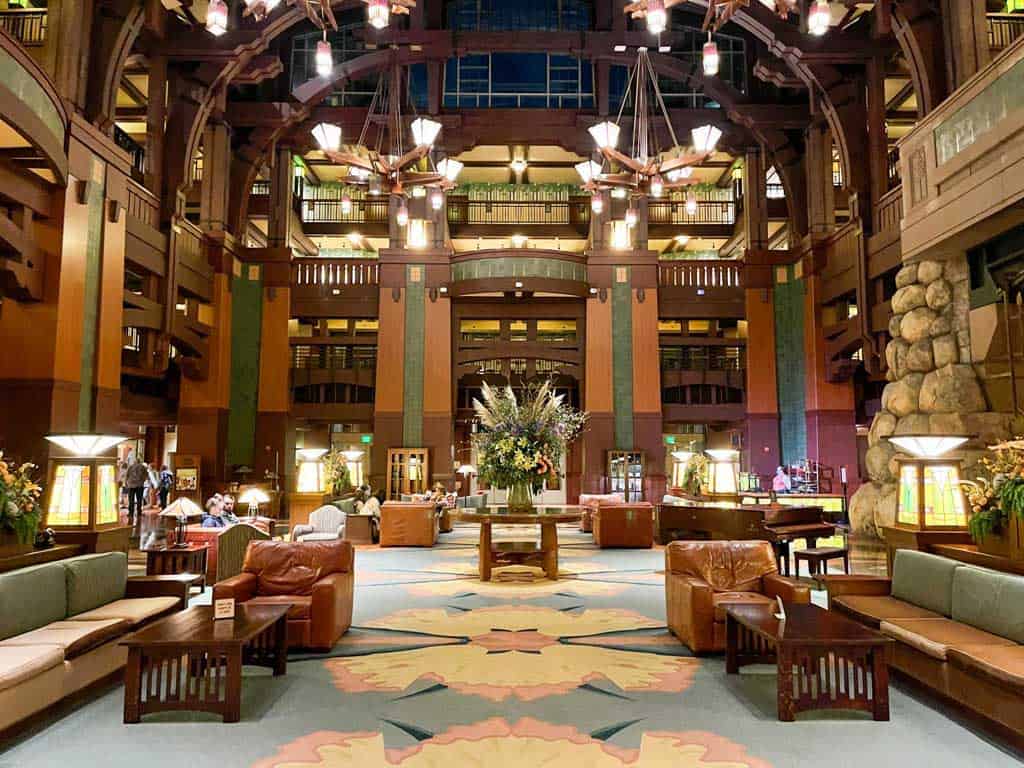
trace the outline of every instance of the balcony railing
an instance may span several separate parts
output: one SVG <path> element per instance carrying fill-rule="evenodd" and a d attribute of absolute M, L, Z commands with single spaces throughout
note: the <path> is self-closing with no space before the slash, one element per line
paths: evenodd
<path fill-rule="evenodd" d="M 135 182 L 128 182 L 127 187 L 127 212 L 129 216 L 153 228 L 157 228 L 159 221 L 159 204 L 156 198 L 148 191 Z"/>
<path fill-rule="evenodd" d="M 26 47 L 36 47 L 44 45 L 46 38 L 48 13 L 46 9 L 5 9 L 0 11 L 0 26 L 8 33 Z"/>
<path fill-rule="evenodd" d="M 251 189 L 251 196 L 270 196 L 270 180 L 257 180 L 253 182 Z"/>
<path fill-rule="evenodd" d="M 379 263 L 375 260 L 307 258 L 292 261 L 292 271 L 291 282 L 293 286 L 318 286 L 330 288 L 339 288 L 351 286 L 374 286 L 379 284 Z"/>
<path fill-rule="evenodd" d="M 388 219 L 389 204 L 386 198 L 380 199 L 356 199 L 351 201 L 351 208 L 347 213 L 342 211 L 342 202 L 338 199 L 305 199 L 301 201 L 300 214 L 303 222 L 312 223 L 387 223 Z"/>
<path fill-rule="evenodd" d="M 146 155 L 145 148 L 133 139 L 122 129 L 115 125 L 113 135 L 116 144 L 122 149 L 128 152 L 131 158 L 131 163 L 133 175 L 140 181 L 145 172 L 145 165 Z"/>
<path fill-rule="evenodd" d="M 892 147 L 887 154 L 887 182 L 889 191 L 893 189 L 901 184 L 901 177 L 899 151 L 898 147 Z"/>
<path fill-rule="evenodd" d="M 699 261 L 680 261 L 659 264 L 659 287 L 669 287 L 705 289 L 714 288 L 742 288 L 742 263 L 735 261 L 703 260 Z"/>
<path fill-rule="evenodd" d="M 376 368 L 377 346 L 305 345 L 293 345 L 291 349 L 291 368 L 305 370 L 351 370 L 355 369 L 372 370 Z"/>
<path fill-rule="evenodd" d="M 1024 34 L 1024 16 L 1017 14 L 988 14 L 986 20 L 989 48 L 993 51 L 998 51 L 1007 48 L 1011 43 Z"/>
<path fill-rule="evenodd" d="M 745 369 L 746 360 L 745 347 L 739 346 L 681 346 L 677 347 L 663 347 L 659 349 L 661 371 L 739 371 Z"/>
<path fill-rule="evenodd" d="M 733 201 L 697 201 L 697 210 L 693 215 L 687 213 L 685 201 L 651 201 L 648 206 L 648 224 L 674 224 L 678 225 L 693 224 L 735 224 L 736 207 Z"/>
<path fill-rule="evenodd" d="M 547 225 L 588 225 L 590 218 L 589 200 L 515 201 L 471 200 L 453 197 L 449 200 L 447 212 L 449 223 L 453 225 L 468 224 Z"/>

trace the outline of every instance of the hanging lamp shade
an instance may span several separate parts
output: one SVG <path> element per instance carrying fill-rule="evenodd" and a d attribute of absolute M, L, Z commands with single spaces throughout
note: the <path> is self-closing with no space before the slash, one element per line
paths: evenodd
<path fill-rule="evenodd" d="M 827 33 L 831 22 L 831 11 L 829 3 L 824 0 L 816 0 L 816 1 L 809 12 L 807 21 L 808 25 L 808 31 L 815 36 L 822 36 Z"/>
<path fill-rule="evenodd" d="M 347 215 L 351 214 L 352 208 L 352 199 L 348 194 L 344 194 L 341 199 L 340 204 L 341 212 L 343 215 Z"/>
<path fill-rule="evenodd" d="M 628 227 L 632 227 L 636 225 L 638 220 L 638 212 L 634 206 L 630 205 L 625 214 L 624 220 Z"/>
<path fill-rule="evenodd" d="M 420 117 L 413 121 L 411 125 L 414 141 L 417 147 L 432 146 L 442 128 L 441 123 L 426 118 Z"/>
<path fill-rule="evenodd" d="M 708 41 L 704 43 L 702 51 L 702 67 L 703 71 L 706 76 L 712 76 L 717 75 L 719 71 L 720 58 L 717 44 L 709 37 Z"/>
<path fill-rule="evenodd" d="M 129 438 L 119 435 L 113 435 L 89 433 L 66 433 L 46 435 L 45 439 L 57 445 L 76 457 L 94 457 L 127 440 Z"/>
<path fill-rule="evenodd" d="M 575 165 L 574 168 L 584 183 L 588 183 L 601 172 L 601 165 L 596 162 L 592 161 L 584 161 Z"/>
<path fill-rule="evenodd" d="M 713 152 L 722 134 L 720 129 L 712 125 L 703 125 L 690 131 L 695 151 L 701 154 L 704 154 Z"/>
<path fill-rule="evenodd" d="M 369 24 L 376 29 L 383 29 L 389 26 L 390 6 L 389 0 L 368 0 L 368 4 L 367 19 Z"/>
<path fill-rule="evenodd" d="M 403 199 L 398 209 L 396 215 L 396 220 L 399 226 L 405 227 L 409 221 L 409 214 L 408 207 Z"/>
<path fill-rule="evenodd" d="M 318 145 L 321 150 L 336 152 L 340 150 L 341 145 L 342 131 L 341 126 L 330 123 L 320 123 L 314 127 L 312 134 Z"/>
<path fill-rule="evenodd" d="M 438 163 L 437 168 L 438 172 L 442 174 L 449 182 L 454 182 L 462 171 L 464 164 L 451 158 L 445 158 Z"/>
<path fill-rule="evenodd" d="M 648 0 L 647 5 L 647 27 L 649 32 L 656 35 L 660 34 L 666 29 L 667 23 L 667 13 L 664 0 Z"/>
<path fill-rule="evenodd" d="M 600 192 L 595 192 L 591 199 L 591 209 L 594 214 L 599 214 L 603 212 L 604 208 L 604 195 Z"/>
<path fill-rule="evenodd" d="M 430 192 L 430 204 L 432 209 L 437 211 L 442 209 L 444 202 L 444 194 L 442 190 L 435 188 Z"/>
<path fill-rule="evenodd" d="M 602 149 L 607 148 L 614 148 L 617 146 L 620 132 L 619 126 L 611 121 L 606 121 L 593 126 L 588 129 L 598 147 Z"/>
<path fill-rule="evenodd" d="M 322 78 L 329 77 L 333 69 L 333 57 L 330 43 L 325 39 L 318 41 L 315 56 L 315 68 L 318 76 Z"/>
<path fill-rule="evenodd" d="M 207 10 L 206 27 L 209 32 L 215 36 L 221 36 L 227 31 L 228 21 L 228 9 L 225 0 L 211 0 Z"/>
<path fill-rule="evenodd" d="M 685 211 L 687 215 L 692 216 L 696 215 L 698 208 L 696 193 L 691 190 L 687 193 L 685 203 Z"/>
<path fill-rule="evenodd" d="M 656 175 L 651 178 L 650 188 L 650 192 L 653 197 L 661 197 L 664 191 L 664 181 L 660 175 Z"/>

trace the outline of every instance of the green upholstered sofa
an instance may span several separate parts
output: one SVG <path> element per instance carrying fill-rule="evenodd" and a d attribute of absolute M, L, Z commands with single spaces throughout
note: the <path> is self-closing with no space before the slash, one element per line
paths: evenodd
<path fill-rule="evenodd" d="M 942 696 L 961 705 L 1019 735 L 1024 735 L 1024 576 L 989 570 L 931 554 L 901 549 L 895 554 L 892 578 L 837 575 L 822 577 L 828 589 L 830 609 L 839 611 L 881 631 L 896 640 L 891 666 Z"/>
<path fill-rule="evenodd" d="M 128 652 L 118 644 L 121 637 L 140 626 L 186 606 L 188 581 L 175 576 L 127 578 L 127 556 L 119 551 L 78 557 L 0 574 L 0 731 L 124 667 Z"/>

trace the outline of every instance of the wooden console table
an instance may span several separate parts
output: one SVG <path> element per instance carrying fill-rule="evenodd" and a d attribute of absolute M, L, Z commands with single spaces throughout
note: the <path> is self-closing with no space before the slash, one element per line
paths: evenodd
<path fill-rule="evenodd" d="M 201 577 L 201 585 L 205 590 L 206 584 L 207 562 L 209 544 L 190 543 L 180 547 L 175 546 L 146 550 L 147 564 L 147 575 L 168 575 L 188 573 Z"/>
<path fill-rule="evenodd" d="M 482 581 L 490 581 L 493 567 L 502 565 L 541 560 L 546 577 L 553 580 L 558 580 L 558 550 L 557 523 L 579 522 L 583 514 L 583 507 L 574 505 L 537 507 L 533 512 L 512 513 L 505 506 L 491 506 L 478 509 L 462 509 L 452 510 L 459 521 L 478 523 L 480 527 L 479 552 L 479 574 Z M 516 526 L 540 526 L 541 536 L 539 544 L 535 540 L 499 542 L 493 542 L 492 529 L 493 524 Z"/>
<path fill-rule="evenodd" d="M 816 709 L 850 709 L 868 711 L 877 720 L 889 720 L 888 675 L 887 661 L 894 645 L 893 640 L 846 617 L 813 605 L 786 605 L 786 620 L 781 621 L 775 617 L 776 605 L 735 604 L 726 606 L 726 672 L 735 675 L 744 664 L 776 662 L 778 671 L 777 690 L 777 708 L 779 721 L 793 721 L 797 712 Z"/>
<path fill-rule="evenodd" d="M 138 723 L 142 715 L 163 711 L 194 710 L 220 714 L 226 723 L 239 722 L 243 664 L 271 667 L 275 676 L 286 674 L 287 652 L 287 615 L 290 605 L 243 605 L 238 605 L 235 619 L 213 619 L 213 606 L 199 606 L 171 615 L 123 639 L 120 644 L 129 648 L 125 677 L 124 724 Z"/>

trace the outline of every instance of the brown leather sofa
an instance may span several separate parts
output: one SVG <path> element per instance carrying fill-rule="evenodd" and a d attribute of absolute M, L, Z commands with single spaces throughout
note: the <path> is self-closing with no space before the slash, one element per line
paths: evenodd
<path fill-rule="evenodd" d="M 434 503 L 403 502 L 387 501 L 381 508 L 380 525 L 380 547 L 398 546 L 407 547 L 432 547 L 436 543 L 439 532 L 439 517 Z"/>
<path fill-rule="evenodd" d="M 580 494 L 579 499 L 579 504 L 584 508 L 582 514 L 579 525 L 581 531 L 586 532 L 592 532 L 593 528 L 593 511 L 603 504 L 622 504 L 626 503 L 624 493 L 610 493 L 608 494 Z"/>
<path fill-rule="evenodd" d="M 218 583 L 214 588 L 214 599 L 233 598 L 238 602 L 253 604 L 290 604 L 287 621 L 289 646 L 329 651 L 351 625 L 354 582 L 354 551 L 350 542 L 342 540 L 308 542 L 254 541 L 248 545 L 242 574 Z"/>
<path fill-rule="evenodd" d="M 601 548 L 649 548 L 653 547 L 654 513 L 653 506 L 647 502 L 638 502 L 629 504 L 615 504 L 601 503 L 592 512 L 594 542 Z"/>
<path fill-rule="evenodd" d="M 678 541 L 669 543 L 665 549 L 666 575 L 666 613 L 670 630 L 695 653 L 725 650 L 725 607 L 732 604 L 753 603 L 772 604 L 777 596 L 789 603 L 810 603 L 810 589 L 778 574 L 773 550 L 769 542 L 746 540 L 742 541 Z"/>
<path fill-rule="evenodd" d="M 888 665 L 947 700 L 972 711 L 1020 737 L 1024 735 L 1024 577 L 980 568 L 928 553 L 899 549 L 895 554 L 891 578 L 851 575 L 830 575 L 823 577 L 828 591 L 830 609 L 840 612 L 876 629 L 897 641 Z"/>

